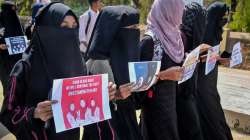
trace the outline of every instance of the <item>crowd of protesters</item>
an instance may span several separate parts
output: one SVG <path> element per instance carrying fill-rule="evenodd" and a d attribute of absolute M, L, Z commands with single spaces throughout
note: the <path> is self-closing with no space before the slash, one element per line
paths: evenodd
<path fill-rule="evenodd" d="M 49 100 L 48 96 L 52 90 L 53 79 L 57 79 L 89 75 L 108 73 L 109 81 L 109 96 L 112 119 L 94 124 L 89 125 L 84 127 L 83 140 L 233 140 L 232 135 L 229 127 L 226 122 L 225 116 L 220 102 L 220 98 L 217 88 L 218 65 L 227 65 L 231 54 L 223 51 L 217 58 L 217 63 L 214 70 L 205 76 L 205 63 L 207 51 L 212 47 L 220 44 L 222 39 L 223 27 L 228 21 L 229 9 L 225 3 L 219 2 L 213 2 L 206 8 L 195 2 L 185 5 L 182 0 L 154 0 L 148 15 L 145 34 L 140 38 L 140 29 L 138 28 L 140 16 L 138 10 L 130 6 L 121 5 L 117 6 L 103 6 L 100 0 L 88 0 L 90 7 L 79 19 L 68 5 L 56 2 L 40 1 L 32 6 L 32 20 L 25 32 L 21 25 L 16 10 L 16 4 L 10 1 L 6 1 L 1 4 L 0 23 L 1 32 L 0 43 L 0 79 L 3 86 L 3 92 L 4 100 L 0 116 L 0 124 L 7 128 L 0 130 L 0 136 L 6 136 L 10 131 L 19 140 L 80 140 L 80 128 L 70 130 L 56 134 L 51 105 L 58 102 Z M 135 62 L 138 61 L 161 61 L 161 67 L 155 83 L 149 90 L 138 93 L 132 93 L 133 83 L 129 82 L 128 62 Z M 176 83 L 182 79 L 184 70 L 182 66 L 186 55 L 184 55 L 201 46 L 199 62 L 191 79 L 181 84 Z M 30 41 L 29 46 L 23 54 L 13 55 L 8 54 L 5 38 L 26 35 Z M 140 118 L 138 123 L 136 110 L 140 110 Z"/>

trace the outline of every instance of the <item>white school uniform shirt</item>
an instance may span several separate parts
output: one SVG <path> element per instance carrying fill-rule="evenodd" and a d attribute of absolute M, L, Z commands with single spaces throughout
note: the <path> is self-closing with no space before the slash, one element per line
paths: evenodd
<path fill-rule="evenodd" d="M 88 46 L 85 44 L 88 44 L 92 33 L 93 31 L 94 26 L 96 22 L 96 20 L 99 14 L 99 10 L 98 12 L 93 11 L 90 7 L 89 10 L 87 10 L 84 14 L 80 16 L 79 21 L 80 26 L 79 31 L 79 38 L 81 45 L 80 43 L 80 48 L 81 52 L 86 52 Z M 85 31 L 87 27 L 87 25 L 89 18 L 89 13 L 91 17 L 91 20 L 89 24 L 87 34 L 85 34 Z"/>

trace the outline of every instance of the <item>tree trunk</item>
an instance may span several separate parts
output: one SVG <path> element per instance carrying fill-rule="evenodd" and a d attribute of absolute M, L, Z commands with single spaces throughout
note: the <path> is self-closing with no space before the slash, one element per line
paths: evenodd
<path fill-rule="evenodd" d="M 140 4 L 139 0 L 133 0 L 133 2 L 136 7 L 136 8 L 140 8 Z"/>

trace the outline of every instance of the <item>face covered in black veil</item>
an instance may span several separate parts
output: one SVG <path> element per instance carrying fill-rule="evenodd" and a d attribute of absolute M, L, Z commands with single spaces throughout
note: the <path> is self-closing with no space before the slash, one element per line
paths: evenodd
<path fill-rule="evenodd" d="M 31 57 L 34 65 L 37 66 L 32 66 L 36 71 L 33 73 L 38 73 L 42 70 L 46 73 L 48 80 L 71 77 L 85 75 L 84 63 L 81 57 L 80 52 L 78 45 L 79 45 L 78 34 L 78 22 L 77 27 L 73 28 L 61 27 L 62 22 L 66 16 L 70 16 L 74 17 L 74 18 L 77 23 L 77 18 L 70 9 L 70 8 L 60 3 L 54 3 L 44 8 L 41 12 L 36 18 L 36 24 L 35 29 L 34 36 L 32 40 L 32 47 L 29 53 L 31 53 L 33 57 Z"/>
<path fill-rule="evenodd" d="M 222 39 L 223 27 L 228 21 L 228 19 L 223 17 L 226 15 L 226 12 L 229 12 L 229 8 L 225 3 L 221 2 L 215 2 L 211 4 L 207 9 L 208 12 L 207 21 L 206 31 L 204 39 L 204 43 L 208 44 L 212 46 L 218 45 Z"/>
<path fill-rule="evenodd" d="M 138 48 L 140 33 L 139 29 L 132 28 L 139 23 L 139 14 L 137 10 L 131 7 L 127 6 L 110 6 L 104 8 L 100 13 L 99 17 L 95 26 L 94 31 L 90 43 L 88 53 L 88 58 L 98 60 L 102 60 L 109 59 L 110 63 L 114 76 L 115 81 L 117 85 L 125 84 L 129 82 L 128 66 L 128 62 L 137 61 L 139 60 L 139 46 Z"/>
<path fill-rule="evenodd" d="M 181 27 L 180 27 L 182 32 L 185 34 L 187 40 L 185 46 L 185 52 L 191 51 L 197 47 L 201 44 L 202 44 L 204 35 L 205 34 L 206 20 L 207 13 L 205 9 L 200 5 L 197 3 L 194 2 L 190 4 L 185 6 L 184 14 L 183 15 Z"/>
<path fill-rule="evenodd" d="M 44 102 L 52 102 L 49 97 L 52 86 L 53 79 L 66 78 L 80 76 L 84 76 L 86 72 L 84 63 L 80 53 L 78 35 L 78 25 L 77 18 L 67 5 L 59 3 L 51 3 L 44 7 L 37 16 L 33 36 L 29 47 L 24 54 L 22 59 L 15 65 L 10 75 L 11 79 L 10 81 L 11 89 L 8 95 L 4 100 L 3 112 L 0 117 L 0 120 L 2 118 L 7 125 L 19 140 L 31 140 L 33 139 L 42 140 L 46 139 L 51 140 L 57 139 L 64 140 L 79 140 L 80 130 L 76 129 L 60 133 L 56 133 L 53 121 L 46 121 L 53 116 L 51 114 L 47 114 L 47 119 L 43 120 L 43 115 L 36 110 L 43 110 L 40 112 L 47 112 L 52 113 L 51 110 L 47 110 L 43 108 L 39 108 L 39 104 L 44 104 Z M 45 125 L 45 121 L 51 125 Z M 19 109 L 18 113 L 14 112 Z M 51 108 L 51 105 L 47 106 Z"/>

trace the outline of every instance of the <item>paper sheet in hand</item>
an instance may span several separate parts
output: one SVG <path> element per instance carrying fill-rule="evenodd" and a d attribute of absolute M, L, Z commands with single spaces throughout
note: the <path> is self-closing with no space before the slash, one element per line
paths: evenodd
<path fill-rule="evenodd" d="M 55 123 L 57 133 L 82 126 L 87 125 L 106 120 L 111 118 L 109 103 L 108 86 L 108 74 L 103 74 L 101 75 L 87 76 L 71 78 L 54 80 L 53 85 L 52 96 L 52 100 L 56 100 L 59 102 L 53 105 L 52 104 L 53 115 Z"/>
<path fill-rule="evenodd" d="M 233 48 L 232 55 L 231 54 L 230 68 L 231 68 L 242 63 L 243 59 L 242 57 L 244 57 L 242 55 L 240 42 L 239 42 L 235 44 Z"/>
<path fill-rule="evenodd" d="M 134 92 L 144 91 L 149 89 L 155 82 L 157 77 L 155 76 L 159 74 L 161 63 L 160 61 L 148 61 L 144 62 L 129 62 L 129 70 L 130 82 L 136 83 L 133 89 Z"/>
<path fill-rule="evenodd" d="M 183 64 L 184 70 L 183 78 L 182 80 L 177 83 L 180 84 L 186 81 L 192 77 L 195 70 L 196 66 L 198 62 L 200 50 L 200 47 L 197 47 L 197 48 L 193 50 L 193 51 L 188 54 Z"/>
<path fill-rule="evenodd" d="M 28 46 L 27 39 L 27 37 L 25 36 L 15 36 L 17 37 L 13 37 L 5 38 L 5 41 L 8 49 L 9 55 L 19 54 L 24 52 Z"/>
<path fill-rule="evenodd" d="M 210 48 L 208 51 L 206 62 L 205 76 L 206 75 L 208 74 L 214 69 L 217 62 L 217 56 L 219 55 L 220 45 L 217 45 L 217 46 Z"/>

